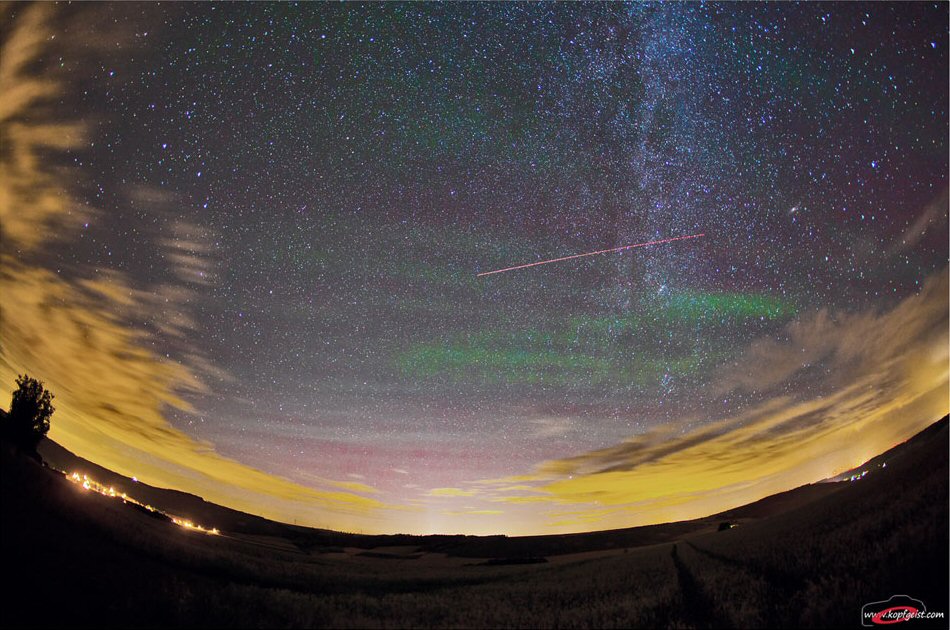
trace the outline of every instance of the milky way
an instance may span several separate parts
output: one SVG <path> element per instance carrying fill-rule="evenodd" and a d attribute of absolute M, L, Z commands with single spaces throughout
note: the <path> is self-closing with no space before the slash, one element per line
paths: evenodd
<path fill-rule="evenodd" d="M 0 373 L 7 388 L 24 369 L 46 381 L 61 403 L 50 435 L 78 453 L 124 472 L 278 518 L 346 529 L 493 532 L 570 531 L 698 516 L 834 474 L 889 447 L 947 412 L 947 4 L 396 4 L 224 4 L 13 6 L 4 13 L 2 77 L 4 98 L 3 316 Z M 705 237 L 479 277 L 502 268 L 696 233 Z"/>

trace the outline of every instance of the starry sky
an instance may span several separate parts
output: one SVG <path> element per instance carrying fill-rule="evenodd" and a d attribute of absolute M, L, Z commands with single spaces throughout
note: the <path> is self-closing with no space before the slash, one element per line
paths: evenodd
<path fill-rule="evenodd" d="M 51 437 L 80 455 L 141 480 L 288 522 L 363 532 L 547 533 L 621 527 L 703 516 L 844 471 L 907 438 L 948 412 L 948 7 L 947 3 L 511 4 L 209 4 L 6 5 L 2 16 L 0 197 L 0 379 L 8 392 L 23 370 L 43 380 L 57 397 Z M 556 257 L 696 234 L 700 237 L 479 277 L 479 273 Z"/>

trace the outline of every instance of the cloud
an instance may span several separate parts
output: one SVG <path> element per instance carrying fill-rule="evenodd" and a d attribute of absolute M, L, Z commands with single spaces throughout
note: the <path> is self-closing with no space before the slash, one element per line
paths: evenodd
<path fill-rule="evenodd" d="M 307 482 L 311 486 L 337 489 L 362 494 L 379 494 L 380 490 L 363 482 L 353 481 L 341 481 L 330 479 L 298 470 L 294 474 L 294 478 Z M 362 478 L 364 478 L 360 475 L 347 475 Z"/>
<path fill-rule="evenodd" d="M 263 508 L 272 516 L 285 518 L 302 510 L 315 515 L 321 509 L 328 511 L 322 517 L 331 520 L 333 511 L 350 514 L 386 507 L 380 502 L 346 492 L 313 490 L 245 466 L 216 454 L 211 444 L 197 441 L 168 424 L 162 411 L 167 408 L 189 409 L 178 392 L 203 391 L 205 385 L 179 363 L 161 359 L 145 348 L 146 334 L 128 328 L 107 301 L 44 270 L 20 265 L 15 259 L 5 259 L 0 274 L 4 305 L 0 326 L 0 381 L 11 387 L 16 373 L 26 372 L 40 376 L 55 393 L 57 409 L 52 422 L 51 437 L 77 453 L 126 475 L 135 475 L 151 484 L 188 489 L 212 500 L 257 513 Z M 330 484 L 342 490 L 368 492 L 374 490 L 356 482 L 335 482 Z"/>
<path fill-rule="evenodd" d="M 904 439 L 947 411 L 947 271 L 929 280 L 921 293 L 885 312 L 844 313 L 827 310 L 801 316 L 779 336 L 754 342 L 739 360 L 723 369 L 712 393 L 759 401 L 734 414 L 684 418 L 606 448 L 546 462 L 528 474 L 478 483 L 477 490 L 446 486 L 426 491 L 413 483 L 401 484 L 413 496 L 402 507 L 383 503 L 374 487 L 358 482 L 318 478 L 310 488 L 218 455 L 213 444 L 197 439 L 168 422 L 171 413 L 187 414 L 189 398 L 228 376 L 187 343 L 201 330 L 194 306 L 217 279 L 216 235 L 180 214 L 188 200 L 143 183 L 128 186 L 125 200 L 141 214 L 163 216 L 148 243 L 166 263 L 165 274 L 146 287 L 117 271 L 72 268 L 58 274 L 36 263 L 46 247 L 68 243 L 87 219 L 112 219 L 77 200 L 63 183 L 79 180 L 56 159 L 82 149 L 90 130 L 81 121 L 58 118 L 54 109 L 65 100 L 64 85 L 48 61 L 59 57 L 49 49 L 57 4 L 33 4 L 0 9 L 5 34 L 0 63 L 0 285 L 0 385 L 11 388 L 16 374 L 28 372 L 44 380 L 57 396 L 51 436 L 75 452 L 115 470 L 153 484 L 189 490 L 215 502 L 274 518 L 346 530 L 391 531 L 396 514 L 425 529 L 444 525 L 438 515 L 461 517 L 452 522 L 467 525 L 469 514 L 497 514 L 505 505 L 505 527 L 536 531 L 539 518 L 558 531 L 641 524 L 701 516 L 824 477 L 853 466 Z M 539 364 L 589 376 L 593 369 L 609 381 L 619 376 L 606 363 L 577 363 L 576 357 L 552 356 L 532 346 L 528 358 L 493 351 L 489 358 L 531 380 Z M 913 247 L 946 223 L 946 192 L 915 218 L 891 253 Z M 525 433 L 544 441 L 581 430 L 554 411 L 551 416 L 529 418 Z M 472 503 L 452 512 L 441 509 L 454 503 Z M 405 517 L 414 501 L 425 506 Z M 393 474 L 410 475 L 408 470 L 392 467 Z"/>
<path fill-rule="evenodd" d="M 947 210 L 950 199 L 948 199 L 948 189 L 946 188 L 932 201 L 926 205 L 914 221 L 888 251 L 887 257 L 908 249 L 915 247 L 928 231 L 938 228 L 945 227 L 948 215 Z"/>
<path fill-rule="evenodd" d="M 540 464 L 534 473 L 507 480 L 519 483 L 488 500 L 513 504 L 563 506 L 548 513 L 550 529 L 561 531 L 655 523 L 704 516 L 798 486 L 827 478 L 861 463 L 915 434 L 950 410 L 948 395 L 948 274 L 946 269 L 927 280 L 920 293 L 883 312 L 842 313 L 818 312 L 793 322 L 776 338 L 757 340 L 717 382 L 718 394 L 740 390 L 759 394 L 760 401 L 742 412 L 710 420 L 685 433 L 677 422 L 634 437 L 614 446 Z"/>
<path fill-rule="evenodd" d="M 911 370 L 922 354 L 926 356 L 946 348 L 948 309 L 947 286 L 948 273 L 944 270 L 926 282 L 920 294 L 906 300 L 887 313 L 868 312 L 831 314 L 827 309 L 795 321 L 788 326 L 783 340 L 763 339 L 753 344 L 749 350 L 736 361 L 735 365 L 715 386 L 721 394 L 737 389 L 762 392 L 772 389 L 805 372 L 820 373 L 826 388 L 842 385 L 859 373 L 898 369 L 892 363 L 899 363 L 907 370 Z"/>
<path fill-rule="evenodd" d="M 186 305 L 213 277 L 212 235 L 192 223 L 180 220 L 171 222 L 171 234 L 156 237 L 155 245 L 168 261 L 172 280 L 153 287 L 135 288 L 123 273 L 75 268 L 61 274 L 40 267 L 33 254 L 56 239 L 67 239 L 73 232 L 63 226 L 78 227 L 79 205 L 63 182 L 76 180 L 51 164 L 60 151 L 79 148 L 86 128 L 78 122 L 61 123 L 45 105 L 62 97 L 64 86 L 45 72 L 39 60 L 48 54 L 54 5 L 35 4 L 2 14 L 7 37 L 0 55 L 0 85 L 4 94 L 0 108 L 0 136 L 5 150 L 0 153 L 0 287 L 0 384 L 10 393 L 17 373 L 28 373 L 43 380 L 56 396 L 50 437 L 76 453 L 106 467 L 154 485 L 188 490 L 223 505 L 287 521 L 293 520 L 342 529 L 385 530 L 381 513 L 403 509 L 363 495 L 377 492 L 363 483 L 326 481 L 322 489 L 306 487 L 218 455 L 212 444 L 196 439 L 171 425 L 165 415 L 170 410 L 190 411 L 184 396 L 208 391 L 202 377 L 208 372 L 221 376 L 205 358 L 192 352 L 162 357 L 154 351 L 158 335 L 176 337 L 196 329 Z M 142 186 L 130 194 L 130 202 L 168 204 L 176 199 Z M 150 329 L 132 327 L 129 323 L 147 317 L 156 321 Z"/>
<path fill-rule="evenodd" d="M 533 426 L 532 435 L 535 438 L 543 439 L 550 438 L 565 438 L 575 430 L 575 424 L 573 418 L 563 417 L 546 416 L 542 417 L 532 418 L 528 420 L 529 424 Z"/>
<path fill-rule="evenodd" d="M 210 231 L 190 221 L 178 219 L 171 226 L 171 235 L 160 240 L 160 244 L 166 252 L 164 259 L 171 263 L 174 275 L 183 283 L 200 287 L 212 286 L 215 276 L 214 265 L 211 259 L 214 248 L 211 242 Z"/>
<path fill-rule="evenodd" d="M 468 490 L 452 487 L 446 487 L 444 488 L 435 488 L 426 493 L 426 496 L 437 497 L 469 497 L 477 495 L 479 491 L 473 490 Z"/>
<path fill-rule="evenodd" d="M 338 488 L 352 492 L 368 494 L 378 494 L 379 490 L 364 483 L 354 482 L 339 482 L 333 482 Z"/>
<path fill-rule="evenodd" d="M 7 38 L 0 56 L 0 90 L 4 95 L 0 102 L 0 175 L 0 251 L 29 252 L 50 238 L 51 231 L 70 221 L 77 227 L 81 222 L 79 205 L 57 186 L 60 172 L 45 156 L 80 147 L 85 135 L 85 126 L 75 121 L 62 121 L 38 115 L 60 96 L 61 88 L 56 80 L 32 71 L 48 46 L 50 39 L 50 20 L 54 9 L 52 5 L 38 3 L 24 7 L 17 15 L 9 6 L 2 17 Z"/>

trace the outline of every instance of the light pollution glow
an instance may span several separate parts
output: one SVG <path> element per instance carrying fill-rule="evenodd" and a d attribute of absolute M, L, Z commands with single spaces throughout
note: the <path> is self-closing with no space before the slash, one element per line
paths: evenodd
<path fill-rule="evenodd" d="M 0 382 L 5 396 L 11 392 L 16 374 L 25 372 L 42 379 L 57 397 L 50 437 L 75 453 L 109 469 L 156 486 L 176 488 L 220 504 L 283 521 L 349 531 L 375 532 L 513 534 L 568 532 L 648 524 L 704 516 L 839 473 L 903 441 L 948 412 L 948 278 L 946 269 L 930 278 L 918 293 L 885 312 L 802 312 L 786 326 L 786 344 L 767 339 L 752 342 L 739 359 L 722 367 L 713 392 L 722 397 L 736 391 L 776 392 L 770 398 L 739 413 L 685 417 L 607 448 L 526 466 L 524 474 L 498 479 L 475 479 L 449 487 L 418 487 L 411 496 L 382 493 L 373 483 L 322 479 L 309 487 L 220 455 L 213 444 L 196 440 L 167 421 L 168 410 L 190 411 L 181 393 L 206 391 L 205 376 L 217 369 L 198 356 L 164 357 L 154 350 L 155 334 L 133 327 L 137 312 L 152 307 L 158 288 L 134 286 L 121 271 L 63 274 L 43 267 L 35 254 L 43 247 L 68 246 L 87 218 L 102 216 L 95 208 L 82 207 L 71 195 L 64 170 L 48 162 L 49 154 L 80 147 L 91 130 L 77 121 L 39 120 L 28 115 L 56 98 L 63 88 L 52 76 L 33 77 L 28 70 L 48 45 L 51 5 L 36 5 L 21 13 L 9 34 L 0 62 L 0 119 L 4 149 L 0 172 L 0 217 L 3 237 L 0 264 Z M 189 317 L 180 297 L 202 289 L 199 281 L 182 279 L 180 285 L 160 288 L 164 302 L 172 301 L 166 333 L 188 329 Z M 819 364 L 826 374 L 821 395 L 805 396 L 783 388 Z"/>
<path fill-rule="evenodd" d="M 124 492 L 117 492 L 114 487 L 102 484 L 84 474 L 74 472 L 70 474 L 64 474 L 66 479 L 84 490 L 94 492 L 106 497 L 120 500 L 124 503 L 134 504 L 150 512 L 166 516 L 175 524 L 186 530 L 193 531 L 209 535 L 217 535 L 221 532 L 215 527 L 206 527 L 184 518 L 168 515 L 160 510 L 129 496 Z"/>

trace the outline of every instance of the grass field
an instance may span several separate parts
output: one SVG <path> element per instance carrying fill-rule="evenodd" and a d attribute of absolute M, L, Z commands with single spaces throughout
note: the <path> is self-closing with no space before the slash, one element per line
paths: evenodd
<path fill-rule="evenodd" d="M 948 613 L 948 440 L 945 420 L 908 445 L 898 448 L 886 464 L 859 481 L 838 485 L 834 492 L 810 492 L 809 501 L 768 517 L 739 519 L 740 526 L 718 533 L 713 518 L 693 523 L 563 537 L 502 538 L 442 537 L 358 537 L 277 525 L 266 533 L 227 532 L 211 537 L 153 518 L 113 500 L 81 489 L 56 472 L 4 449 L 2 465 L 2 554 L 6 586 L 0 623 L 15 626 L 446 627 L 860 627 L 861 605 L 903 593 L 924 601 L 930 610 Z M 930 625 L 946 628 L 946 618 Z M 922 620 L 905 627 L 927 627 Z M 744 514 L 763 514 L 761 506 Z"/>

